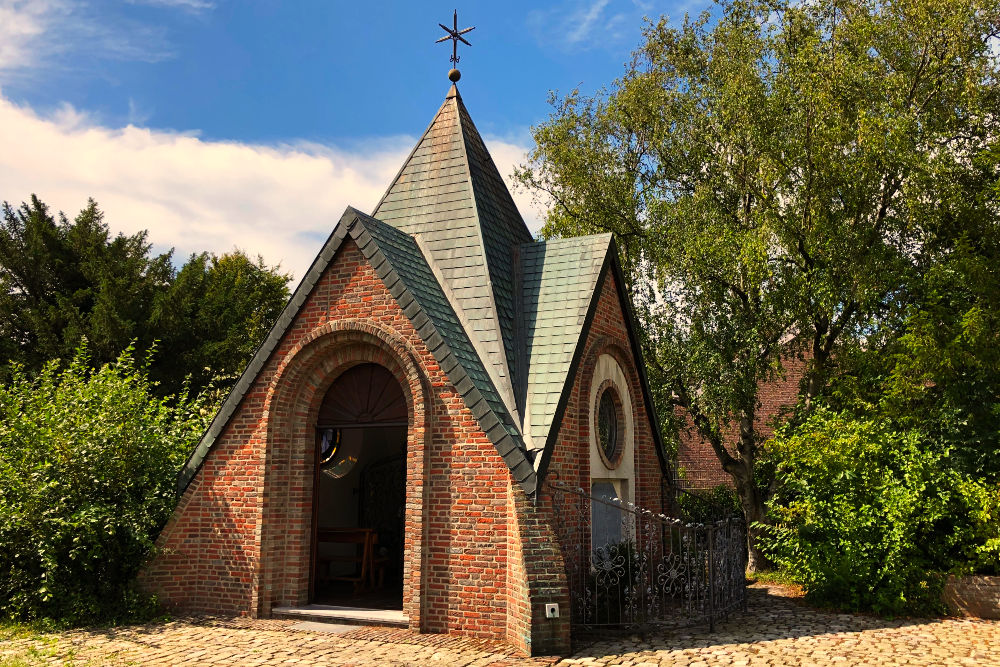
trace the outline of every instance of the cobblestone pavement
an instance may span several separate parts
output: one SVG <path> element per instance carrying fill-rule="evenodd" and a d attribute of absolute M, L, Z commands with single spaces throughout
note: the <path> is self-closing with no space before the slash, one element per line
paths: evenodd
<path fill-rule="evenodd" d="M 778 590 L 759 586 L 751 589 L 750 610 L 719 624 L 715 633 L 698 630 L 676 631 L 655 636 L 621 638 L 578 644 L 569 658 L 523 658 L 503 644 L 444 635 L 420 635 L 401 629 L 357 628 L 341 634 L 293 629 L 293 621 L 234 619 L 177 620 L 166 624 L 43 635 L 0 642 L 0 667 L 42 664 L 103 665 L 246 665 L 328 664 L 335 665 L 449 665 L 501 667 L 507 665 L 629 665 L 633 667 L 669 665 L 696 667 L 716 665 L 1000 665 L 1000 622 L 962 619 L 888 621 L 866 616 L 840 614 L 810 609 Z"/>

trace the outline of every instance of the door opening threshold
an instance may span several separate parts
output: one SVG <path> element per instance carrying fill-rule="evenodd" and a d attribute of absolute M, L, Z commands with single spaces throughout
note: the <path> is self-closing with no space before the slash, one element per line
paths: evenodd
<path fill-rule="evenodd" d="M 391 610 L 355 607 L 313 604 L 296 607 L 285 606 L 272 608 L 272 617 L 332 623 L 356 625 L 368 625 L 409 628 L 409 619 L 402 610 Z"/>

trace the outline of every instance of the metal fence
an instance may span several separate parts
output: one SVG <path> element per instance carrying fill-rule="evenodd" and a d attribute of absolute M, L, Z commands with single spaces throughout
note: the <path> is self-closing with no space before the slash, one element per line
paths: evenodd
<path fill-rule="evenodd" d="M 713 632 L 716 620 L 734 611 L 746 609 L 745 571 L 746 567 L 746 533 L 743 518 L 732 517 L 705 524 L 687 523 L 614 498 L 600 497 L 557 481 L 549 481 L 546 486 L 550 490 L 557 522 L 556 533 L 561 544 L 567 571 L 574 629 L 639 628 L 646 626 L 681 626 L 706 622 Z"/>

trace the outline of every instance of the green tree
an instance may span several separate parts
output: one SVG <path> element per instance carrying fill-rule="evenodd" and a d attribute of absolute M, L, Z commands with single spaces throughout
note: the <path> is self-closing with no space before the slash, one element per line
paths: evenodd
<path fill-rule="evenodd" d="M 61 369 L 57 361 L 48 362 L 33 379 L 15 364 L 9 383 L 0 386 L 0 616 L 30 621 L 47 617 L 73 623 L 125 620 L 148 606 L 134 587 L 134 578 L 153 547 L 154 540 L 176 504 L 176 474 L 215 412 L 217 394 L 205 393 L 193 397 L 184 392 L 172 398 L 158 398 L 148 376 L 149 357 L 137 362 L 130 348 L 113 361 L 94 370 L 87 346 L 82 346 Z"/>
<path fill-rule="evenodd" d="M 883 414 L 903 428 L 915 428 L 927 434 L 928 446 L 949 450 L 949 466 L 964 474 L 1000 483 L 1000 220 L 981 217 L 970 219 L 975 211 L 986 209 L 996 201 L 1000 179 L 1000 161 L 991 160 L 989 180 L 995 185 L 992 191 L 983 190 L 984 203 L 960 202 L 954 217 L 961 220 L 960 224 L 948 224 L 946 230 L 936 230 L 933 241 L 922 248 L 921 261 L 926 265 L 902 335 L 887 348 L 889 362 L 870 375 L 876 378 L 875 393 L 869 392 L 868 402 L 878 405 Z M 950 223 L 952 216 L 941 216 Z"/>
<path fill-rule="evenodd" d="M 289 296 L 287 284 L 291 276 L 266 265 L 260 255 L 254 261 L 241 252 L 236 251 L 221 256 L 205 253 L 193 255 L 181 269 L 154 313 L 154 320 L 162 340 L 160 348 L 165 359 L 171 359 L 171 364 L 155 365 L 152 374 L 169 386 L 174 386 L 190 374 L 194 386 L 203 386 L 215 376 L 236 376 L 241 372 L 284 308 Z"/>
<path fill-rule="evenodd" d="M 589 98 L 574 92 L 557 103 L 551 118 L 533 131 L 536 146 L 518 179 L 552 200 L 543 235 L 562 236 L 610 231 L 617 237 L 640 314 L 651 381 L 661 385 L 660 416 L 672 417 L 674 406 L 686 412 L 733 479 L 750 524 L 750 569 L 766 562 L 755 543 L 766 504 L 758 468 L 760 385 L 782 372 L 781 358 L 791 351 L 806 355 L 810 366 L 799 396 L 808 413 L 852 350 L 877 348 L 895 335 L 908 315 L 921 247 L 942 227 L 946 201 L 981 202 L 973 217 L 995 217 L 995 206 L 981 198 L 983 181 L 967 177 L 998 135 L 997 68 L 990 47 L 1000 27 L 1000 6 L 990 0 L 819 0 L 807 3 L 730 0 L 676 29 L 663 20 L 649 26 L 628 71 L 608 91 Z M 726 437 L 733 423 L 737 436 Z"/>
<path fill-rule="evenodd" d="M 34 196 L 17 210 L 4 202 L 0 233 L 0 355 L 0 378 L 10 377 L 12 360 L 36 371 L 51 358 L 70 358 L 83 336 L 88 339 L 91 358 L 96 365 L 112 361 L 134 339 L 142 350 L 148 349 L 156 336 L 149 326 L 153 305 L 166 291 L 173 276 L 170 253 L 152 256 L 145 232 L 112 238 L 95 201 L 91 200 L 72 222 L 60 213 L 57 221 L 38 198 Z"/>
<path fill-rule="evenodd" d="M 287 301 L 289 275 L 235 250 L 219 257 L 205 253 L 193 255 L 179 271 L 174 270 L 171 252 L 152 256 L 146 232 L 112 237 L 97 204 L 92 199 L 72 222 L 60 213 L 57 220 L 36 196 L 16 210 L 5 202 L 0 227 L 0 381 L 9 376 L 16 362 L 28 372 L 38 372 L 50 358 L 71 359 L 82 337 L 88 340 L 89 357 L 95 366 L 112 361 L 130 344 L 144 354 L 159 340 L 160 353 L 154 359 L 149 375 L 160 384 L 158 392 L 162 395 L 179 392 L 189 376 L 194 387 L 203 387 L 213 378 L 239 374 Z"/>

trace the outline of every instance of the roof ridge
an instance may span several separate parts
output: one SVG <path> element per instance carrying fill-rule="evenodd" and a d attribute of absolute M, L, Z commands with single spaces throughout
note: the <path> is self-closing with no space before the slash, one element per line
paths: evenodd
<path fill-rule="evenodd" d="M 476 237 L 486 264 L 487 293 L 492 316 L 490 320 L 496 335 L 495 345 L 499 348 L 489 356 L 498 356 L 502 365 L 502 370 L 498 373 L 495 365 L 491 359 L 487 369 L 496 384 L 501 384 L 498 390 L 508 410 L 515 419 L 523 437 L 531 438 L 521 428 L 523 417 L 518 409 L 514 378 L 512 372 L 514 365 L 507 352 L 502 325 L 500 311 L 497 305 L 496 294 L 483 227 L 483 223 L 478 200 L 476 184 L 469 155 L 468 139 L 462 112 L 472 125 L 472 130 L 478 133 L 463 103 L 455 85 L 453 87 L 456 110 L 457 127 L 461 140 L 461 153 L 466 165 L 467 173 L 467 180 L 475 205 L 473 209 L 476 222 Z M 479 340 L 477 347 L 489 348 L 488 344 L 483 342 L 477 331 L 473 330 L 470 336 Z"/>
<path fill-rule="evenodd" d="M 516 335 L 519 307 L 514 298 L 515 287 L 512 281 L 514 248 L 533 239 L 483 139 L 460 97 L 456 101 L 458 128 L 461 135 L 462 151 L 468 170 L 468 180 L 475 206 L 476 232 L 486 266 L 487 289 L 502 360 L 503 372 L 513 414 L 518 415 L 523 426 L 524 416 L 518 408 L 517 391 L 518 381 L 513 374 L 521 371 L 517 366 L 517 346 L 521 344 Z"/>
<path fill-rule="evenodd" d="M 486 150 L 485 141 L 472 120 L 471 116 L 461 97 L 457 95 L 456 102 L 459 111 L 464 113 L 464 118 L 467 119 L 469 128 L 474 132 L 480 143 L 483 145 L 485 156 L 493 168 L 503 185 L 503 190 L 507 195 L 514 211 L 517 215 L 517 219 L 521 222 L 520 228 L 526 233 L 528 241 L 535 240 L 508 190 L 503 180 L 503 177 L 498 168 L 489 151 Z M 468 161 L 468 138 L 464 131 L 466 126 L 464 122 L 459 124 L 463 131 L 462 136 L 467 159 Z M 463 119 L 463 114 L 459 112 L 459 119 Z M 471 163 L 470 165 L 470 176 L 471 174 Z"/>
<path fill-rule="evenodd" d="M 438 283 L 463 326 L 494 386 L 523 438 L 531 439 L 521 428 L 522 418 L 515 399 L 512 372 L 501 347 L 499 351 L 504 362 L 504 377 L 497 377 L 495 365 L 489 359 L 490 350 L 487 344 L 477 335 L 475 330 L 468 326 L 468 319 L 460 299 L 456 297 L 440 266 L 426 246 L 426 242 L 421 234 L 411 234 Z M 490 288 L 490 296 L 494 317 L 496 321 L 496 307 Z"/>

